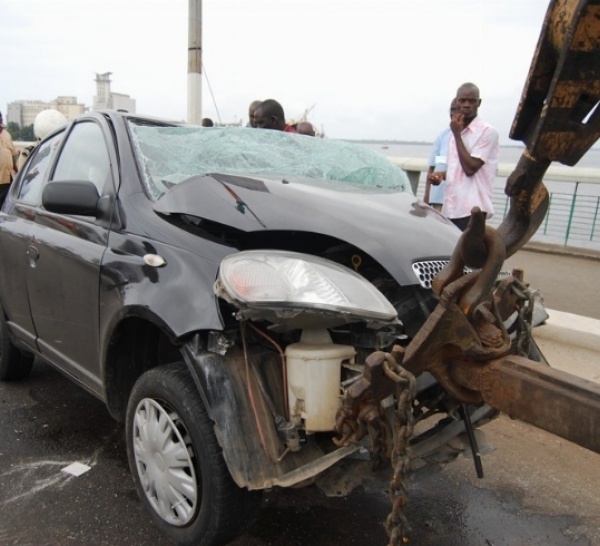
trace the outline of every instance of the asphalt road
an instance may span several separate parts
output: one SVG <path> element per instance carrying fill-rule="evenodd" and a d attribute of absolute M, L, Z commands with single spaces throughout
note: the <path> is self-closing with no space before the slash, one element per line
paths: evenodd
<path fill-rule="evenodd" d="M 551 309 L 580 315 L 600 320 L 600 253 L 594 253 L 594 258 L 574 255 L 559 255 L 545 252 L 525 250 L 521 249 L 506 261 L 503 268 L 509 271 L 515 268 L 522 268 L 525 274 L 524 278 L 531 286 L 540 290 L 546 306 Z"/>
<path fill-rule="evenodd" d="M 24 382 L 0 384 L 0 546 L 167 545 L 145 514 L 135 492 L 127 464 L 122 427 L 112 421 L 102 404 L 46 365 L 36 362 L 30 377 Z M 428 546 L 536 546 L 599 545 L 600 537 L 600 456 L 529 426 L 503 416 L 484 428 L 492 451 L 483 457 L 485 478 L 477 479 L 471 460 L 462 457 L 435 473 L 412 482 L 407 514 L 412 527 L 410 544 Z M 232 546 L 336 546 L 340 545 L 383 546 L 388 542 L 382 525 L 390 509 L 386 494 L 357 492 L 347 497 L 329 499 L 313 488 L 267 492 L 256 525 Z M 595 287 L 600 276 L 600 262 L 520 252 L 509 261 L 518 261 L 532 284 L 542 289 L 548 307 L 598 317 Z M 92 469 L 77 478 L 60 471 L 73 462 L 86 463 Z M 566 278 L 550 280 L 564 268 Z"/>

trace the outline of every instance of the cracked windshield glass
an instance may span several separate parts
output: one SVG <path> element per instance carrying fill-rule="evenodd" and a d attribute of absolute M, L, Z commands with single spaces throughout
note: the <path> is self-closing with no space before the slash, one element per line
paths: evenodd
<path fill-rule="evenodd" d="M 278 131 L 247 128 L 215 128 L 148 126 L 136 125 L 135 120 L 130 120 L 130 126 L 137 155 L 149 194 L 154 199 L 158 199 L 171 187 L 193 176 L 216 173 L 243 176 L 254 176 L 287 179 L 309 184 L 326 185 L 328 180 L 335 182 L 327 185 L 339 191 L 351 191 L 358 187 L 380 192 L 412 192 L 407 174 L 382 155 L 358 144 L 298 135 L 292 135 Z"/>

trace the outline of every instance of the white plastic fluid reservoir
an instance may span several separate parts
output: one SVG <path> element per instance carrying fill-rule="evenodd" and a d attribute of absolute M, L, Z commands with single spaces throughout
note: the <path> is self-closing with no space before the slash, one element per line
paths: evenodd
<path fill-rule="evenodd" d="M 346 360 L 352 360 L 356 353 L 352 346 L 334 344 L 327 330 L 304 330 L 300 342 L 288 346 L 286 350 L 288 393 L 290 416 L 294 421 L 304 419 L 306 432 L 330 431 L 334 429 L 336 412 L 340 405 L 341 363 Z"/>

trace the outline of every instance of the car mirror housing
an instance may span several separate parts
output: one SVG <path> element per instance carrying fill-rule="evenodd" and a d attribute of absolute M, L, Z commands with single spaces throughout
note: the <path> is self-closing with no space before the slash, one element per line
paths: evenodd
<path fill-rule="evenodd" d="M 97 188 L 92 182 L 83 180 L 77 181 L 52 181 L 44 187 L 42 194 L 42 204 L 47 211 L 62 214 L 69 214 L 87 216 L 97 216 L 99 212 L 98 204 L 100 197 Z"/>

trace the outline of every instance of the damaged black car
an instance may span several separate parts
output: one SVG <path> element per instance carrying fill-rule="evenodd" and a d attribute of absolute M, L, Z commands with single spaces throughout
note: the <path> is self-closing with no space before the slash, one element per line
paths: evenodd
<path fill-rule="evenodd" d="M 258 129 L 193 127 L 121 112 L 107 111 L 83 115 L 38 144 L 12 186 L 0 216 L 0 380 L 25 379 L 36 356 L 44 359 L 104 402 L 113 418 L 125 423 L 128 458 L 138 494 L 158 528 L 174 543 L 213 546 L 235 540 L 252 522 L 265 489 L 317 484 L 329 495 L 345 495 L 356 486 L 388 488 L 397 463 L 402 418 L 410 419 L 410 469 L 426 471 L 473 447 L 478 427 L 498 414 L 475 397 L 470 405 L 459 403 L 434 375 L 419 369 L 410 399 L 400 402 L 398 386 L 404 376 L 396 363 L 435 309 L 440 297 L 431 288 L 435 276 L 449 261 L 461 234 L 455 226 L 415 196 L 405 173 L 381 155 L 355 144 Z M 503 324 L 514 348 L 519 335 Z"/>

